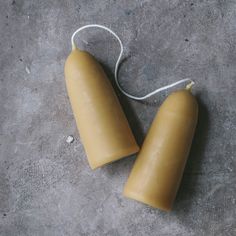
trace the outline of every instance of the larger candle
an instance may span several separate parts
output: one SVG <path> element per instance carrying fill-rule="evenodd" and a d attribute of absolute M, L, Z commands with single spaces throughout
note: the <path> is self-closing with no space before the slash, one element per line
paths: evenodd
<path fill-rule="evenodd" d="M 65 64 L 65 75 L 67 90 L 74 115 L 80 134 L 82 142 L 86 151 L 89 163 L 92 169 L 96 168 L 124 157 L 138 152 L 139 149 L 117 97 L 113 89 L 102 68 L 92 55 L 87 52 L 74 48 L 68 57 Z"/>
<path fill-rule="evenodd" d="M 198 112 L 198 105 L 195 98 L 187 88 L 173 93 L 166 99 L 160 108 L 152 124 L 135 163 L 124 189 L 124 194 L 125 196 L 147 204 L 151 206 L 165 210 L 170 210 L 176 195 L 183 173 L 187 158 L 189 153 L 192 140 L 197 122 Z"/>

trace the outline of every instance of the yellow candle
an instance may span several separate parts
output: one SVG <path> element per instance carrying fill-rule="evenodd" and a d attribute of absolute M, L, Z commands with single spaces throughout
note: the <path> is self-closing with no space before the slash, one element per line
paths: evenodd
<path fill-rule="evenodd" d="M 173 93 L 166 99 L 160 108 L 153 122 L 141 149 L 124 189 L 124 194 L 125 196 L 147 204 L 153 207 L 162 209 L 167 211 L 171 210 L 172 205 L 176 195 L 183 173 L 186 162 L 190 149 L 197 121 L 198 113 L 198 105 L 195 98 L 187 88 Z"/>
<path fill-rule="evenodd" d="M 87 52 L 74 48 L 68 57 L 65 64 L 65 75 L 67 90 L 74 115 L 81 138 L 83 144 L 91 167 L 93 169 L 135 153 L 139 150 L 127 120 L 115 93 L 107 77 L 99 63 Z"/>

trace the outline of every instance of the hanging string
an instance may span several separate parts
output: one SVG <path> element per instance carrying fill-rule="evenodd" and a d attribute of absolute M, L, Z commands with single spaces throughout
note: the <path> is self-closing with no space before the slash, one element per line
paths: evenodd
<path fill-rule="evenodd" d="M 121 60 L 123 54 L 124 48 L 122 42 L 117 34 L 113 31 L 107 27 L 102 25 L 96 24 L 88 24 L 90 25 L 86 25 L 79 28 L 74 32 L 71 38 L 72 50 L 76 48 L 76 46 L 74 40 L 75 36 L 80 32 L 85 29 L 92 28 L 100 28 L 107 31 L 111 34 L 118 40 L 120 47 L 120 52 L 117 60 L 115 66 L 115 73 L 114 71 L 115 77 L 115 81 L 117 86 L 122 93 L 128 97 L 135 100 L 144 100 L 160 92 L 176 86 L 180 84 L 190 82 L 187 86 L 188 89 L 192 87 L 194 85 L 194 81 L 193 81 L 189 78 L 182 79 L 170 84 L 157 89 L 143 96 L 139 96 L 139 97 L 132 95 L 125 91 L 120 85 L 118 79 L 118 71 Z"/>

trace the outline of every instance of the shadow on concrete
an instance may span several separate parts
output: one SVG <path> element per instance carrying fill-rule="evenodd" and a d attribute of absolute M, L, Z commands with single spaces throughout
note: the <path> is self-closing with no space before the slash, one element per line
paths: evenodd
<path fill-rule="evenodd" d="M 144 131 L 143 131 L 141 123 L 136 114 L 132 105 L 132 100 L 121 93 L 117 86 L 115 82 L 114 73 L 105 65 L 100 62 L 104 70 L 114 89 L 122 107 L 128 121 L 131 129 L 138 145 L 139 145 L 140 148 L 144 138 Z M 112 178 L 115 178 L 122 175 L 123 176 L 127 175 L 130 171 L 132 167 L 137 154 L 133 154 L 133 155 L 125 157 L 121 159 L 103 167 L 102 168 L 105 173 Z M 126 59 L 127 61 L 127 58 L 123 60 L 122 59 L 121 65 Z"/>
<path fill-rule="evenodd" d="M 207 134 L 209 127 L 209 116 L 207 108 L 203 103 L 199 95 L 195 96 L 197 97 L 199 108 L 199 113 L 198 122 L 190 153 L 185 169 L 184 173 L 178 193 L 172 210 L 176 213 L 180 212 L 184 212 L 186 213 L 191 210 L 191 205 L 193 204 L 194 196 L 196 193 L 196 188 L 197 181 L 202 172 L 201 169 L 204 153 L 205 147 L 207 143 Z"/>
<path fill-rule="evenodd" d="M 131 99 L 122 94 L 115 83 L 114 74 L 108 67 L 102 64 L 102 66 L 112 85 L 117 95 L 124 112 L 126 116 L 132 131 L 139 146 L 142 144 L 144 137 L 144 133 L 142 129 L 141 123 L 138 118 L 138 117 L 135 112 L 134 109 L 131 104 Z M 121 64 L 124 63 L 125 60 L 127 60 L 127 58 L 123 60 L 122 60 Z"/>

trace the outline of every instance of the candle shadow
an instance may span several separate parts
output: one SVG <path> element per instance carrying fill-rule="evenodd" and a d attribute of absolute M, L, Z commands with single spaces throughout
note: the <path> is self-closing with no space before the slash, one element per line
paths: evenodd
<path fill-rule="evenodd" d="M 142 128 L 141 122 L 138 117 L 132 105 L 133 102 L 133 104 L 138 101 L 133 101 L 121 93 L 116 84 L 113 72 L 105 65 L 100 62 L 105 72 L 113 87 L 122 107 L 128 121 L 131 129 L 138 145 L 139 145 L 140 148 L 144 138 L 144 132 Z M 134 161 L 136 157 L 136 153 L 135 155 L 128 156 L 121 159 L 103 167 L 102 168 L 105 173 L 109 176 L 113 178 L 122 177 L 128 175 L 133 165 Z M 126 59 L 125 59 L 120 63 L 122 64 Z"/>
<path fill-rule="evenodd" d="M 176 197 L 173 208 L 173 212 L 179 213 L 182 212 L 186 213 L 191 211 L 191 206 L 193 202 L 194 195 L 196 195 L 196 191 L 197 187 L 196 188 L 198 178 L 202 175 L 202 162 L 203 160 L 205 147 L 207 143 L 207 132 L 209 128 L 209 116 L 208 111 L 206 106 L 197 94 L 196 96 L 198 101 L 199 109 L 198 123 L 196 128 L 196 132 L 193 141 L 190 153 L 185 169 L 179 190 Z"/>
<path fill-rule="evenodd" d="M 118 88 L 115 82 L 114 74 L 111 71 L 106 65 L 102 64 L 102 66 L 112 85 L 117 95 L 124 112 L 129 123 L 130 127 L 139 146 L 142 144 L 144 137 L 144 132 L 142 128 L 141 122 L 138 117 L 131 103 L 135 101 L 131 101 L 131 99 L 122 94 Z M 122 64 L 128 58 L 126 58 L 120 63 Z"/>

